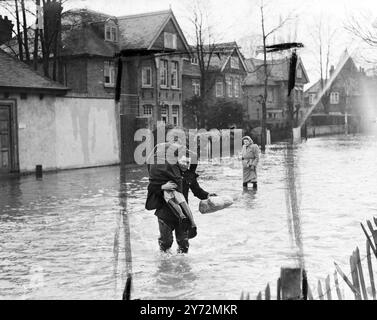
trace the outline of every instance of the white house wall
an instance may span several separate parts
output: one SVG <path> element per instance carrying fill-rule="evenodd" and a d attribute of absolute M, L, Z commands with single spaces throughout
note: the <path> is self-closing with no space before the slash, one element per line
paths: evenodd
<path fill-rule="evenodd" d="M 19 132 L 19 160 L 21 172 L 34 171 L 36 165 L 43 165 L 44 170 L 67 169 L 119 164 L 119 146 L 117 130 L 117 114 L 113 99 L 97 99 L 57 97 L 45 97 L 41 100 L 36 96 L 28 96 L 27 100 L 17 100 Z"/>

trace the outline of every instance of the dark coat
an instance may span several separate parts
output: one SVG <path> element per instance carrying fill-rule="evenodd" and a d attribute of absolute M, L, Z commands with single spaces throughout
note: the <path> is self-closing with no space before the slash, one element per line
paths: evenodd
<path fill-rule="evenodd" d="M 178 222 L 174 214 L 171 212 L 169 207 L 167 206 L 163 196 L 163 191 L 161 190 L 161 186 L 157 185 L 150 184 L 148 187 L 148 194 L 145 208 L 148 210 L 156 210 L 155 215 L 161 219 L 174 223 Z M 197 181 L 198 175 L 195 173 L 197 165 L 193 165 L 186 172 L 182 172 L 182 193 L 188 203 L 188 194 L 190 189 L 193 192 L 194 196 L 200 199 L 200 200 L 204 200 L 208 198 L 209 193 L 202 189 Z"/>

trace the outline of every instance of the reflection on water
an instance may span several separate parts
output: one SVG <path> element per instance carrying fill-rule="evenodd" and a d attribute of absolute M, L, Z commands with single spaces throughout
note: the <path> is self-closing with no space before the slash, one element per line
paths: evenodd
<path fill-rule="evenodd" d="M 158 253 L 158 224 L 154 214 L 144 209 L 148 179 L 145 167 L 126 170 L 126 180 L 121 179 L 119 167 L 92 169 L 46 174 L 41 182 L 32 176 L 0 181 L 0 299 L 121 299 L 124 287 L 126 271 L 133 271 L 133 297 L 141 299 L 238 299 L 241 291 L 249 291 L 254 296 L 270 282 L 273 293 L 281 266 L 301 265 L 305 263 L 310 283 L 315 286 L 317 280 L 333 272 L 335 260 L 348 271 L 348 257 L 357 244 L 364 249 L 365 240 L 358 223 L 377 214 L 377 142 L 375 137 L 340 136 L 314 139 L 290 149 L 284 144 L 272 145 L 261 158 L 258 191 L 243 191 L 241 166 L 239 162 L 226 166 L 205 164 L 198 167 L 201 186 L 207 191 L 234 196 L 237 200 L 230 208 L 208 215 L 200 215 L 198 211 L 199 200 L 191 195 L 189 200 L 198 225 L 198 236 L 190 242 L 190 255 L 184 256 L 175 254 L 175 244 L 171 256 Z M 127 252 L 126 221 L 121 213 L 126 211 L 130 230 L 132 254 L 132 270 Z"/>

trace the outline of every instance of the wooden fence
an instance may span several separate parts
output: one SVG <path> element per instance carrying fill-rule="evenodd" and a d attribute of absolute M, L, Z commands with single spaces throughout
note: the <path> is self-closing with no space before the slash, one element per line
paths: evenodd
<path fill-rule="evenodd" d="M 333 275 L 333 285 L 331 285 L 331 275 L 327 276 L 324 282 L 318 280 L 317 289 L 317 295 L 314 296 L 312 291 L 308 283 L 305 270 L 282 268 L 280 277 L 277 282 L 276 300 L 343 300 L 347 299 L 342 292 L 340 288 L 340 280 L 344 281 L 353 294 L 355 300 L 375 300 L 377 299 L 372 260 L 377 259 L 377 230 L 374 229 L 372 222 L 367 220 L 367 229 L 361 222 L 361 227 L 366 237 L 366 255 L 362 260 L 358 246 L 349 258 L 350 266 L 350 272 L 347 276 L 338 264 L 334 261 L 335 269 Z M 260 291 L 255 300 L 271 300 L 271 291 L 269 283 L 264 291 Z M 250 300 L 250 294 L 242 292 L 241 296 L 241 300 Z M 375 217 L 373 221 L 377 228 L 377 220 Z M 366 269 L 363 268 L 363 264 L 366 260 Z M 370 288 L 366 286 L 370 284 Z"/>

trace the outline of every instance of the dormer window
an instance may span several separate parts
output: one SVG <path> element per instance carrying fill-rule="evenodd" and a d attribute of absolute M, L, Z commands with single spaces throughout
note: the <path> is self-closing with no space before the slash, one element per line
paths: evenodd
<path fill-rule="evenodd" d="M 297 70 L 297 77 L 298 79 L 302 79 L 302 70 L 303 69 L 299 68 Z"/>
<path fill-rule="evenodd" d="M 238 57 L 236 57 L 232 56 L 231 59 L 231 68 L 234 69 L 239 69 L 239 61 Z"/>
<path fill-rule="evenodd" d="M 118 40 L 118 30 L 116 26 L 117 25 L 112 25 L 109 24 L 105 25 L 105 40 L 108 41 L 117 42 Z"/>
<path fill-rule="evenodd" d="M 199 64 L 198 59 L 197 57 L 192 57 L 191 60 L 191 64 L 196 65 L 198 65 Z"/>
<path fill-rule="evenodd" d="M 173 49 L 177 49 L 177 35 L 172 33 L 164 32 L 164 48 Z"/>

